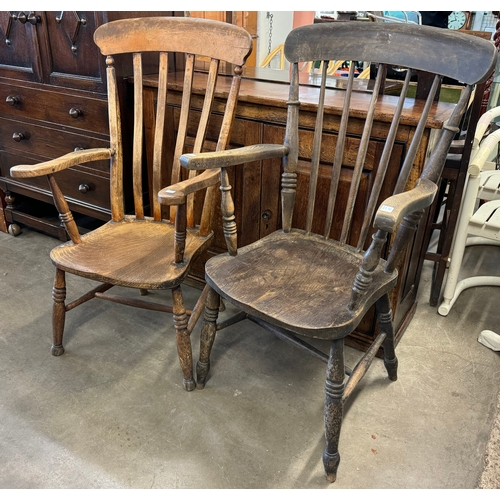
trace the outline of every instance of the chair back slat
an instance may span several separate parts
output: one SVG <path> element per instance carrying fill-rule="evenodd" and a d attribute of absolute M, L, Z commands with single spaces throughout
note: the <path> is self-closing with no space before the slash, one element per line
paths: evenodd
<path fill-rule="evenodd" d="M 352 178 L 351 183 L 340 241 L 341 244 L 345 244 L 347 240 L 350 231 L 352 218 L 356 199 L 369 143 L 375 113 L 375 109 L 382 82 L 385 78 L 385 65 L 380 65 L 378 71 L 363 130 L 361 140 Z"/>
<path fill-rule="evenodd" d="M 316 117 L 315 131 L 314 135 L 311 162 L 309 190 L 306 221 L 306 232 L 310 233 L 311 231 L 316 194 L 318 176 L 320 160 L 323 127 L 324 107 L 325 94 L 328 64 L 328 61 L 322 61 L 322 75 L 317 114 Z"/>
<path fill-rule="evenodd" d="M 159 59 L 158 95 L 156 118 L 156 125 L 154 134 L 153 163 L 152 173 L 153 177 L 152 182 L 153 193 L 157 193 L 162 187 L 161 182 L 162 162 L 163 144 L 164 138 L 167 90 L 168 58 L 168 53 L 162 52 Z M 153 196 L 151 200 L 152 206 L 152 215 L 155 220 L 161 220 L 162 217 L 160 204 L 156 196 Z"/>
<path fill-rule="evenodd" d="M 408 181 L 408 178 L 414 162 L 426 125 L 429 114 L 437 93 L 439 89 L 442 78 L 440 75 L 435 75 L 432 86 L 430 90 L 423 110 L 417 126 L 410 146 L 404 162 L 394 190 L 394 195 L 403 192 Z"/>
<path fill-rule="evenodd" d="M 345 144 L 349 113 L 353 87 L 355 66 L 351 62 L 348 79 L 341 120 L 340 123 L 333 163 L 333 170 L 329 193 L 327 210 L 324 234 L 325 239 L 329 237 L 333 220 L 334 210 L 340 177 Z"/>
<path fill-rule="evenodd" d="M 211 59 L 210 65 L 201 115 L 199 120 L 197 132 L 193 148 L 193 153 L 198 153 L 202 151 L 203 143 L 204 143 L 214 98 L 218 72 L 219 68 L 219 59 Z M 194 227 L 195 223 L 194 204 L 194 194 L 190 194 L 187 199 L 187 227 Z M 194 177 L 198 172 L 192 169 L 189 173 L 189 178 Z"/>
<path fill-rule="evenodd" d="M 393 149 L 400 121 L 403 108 L 407 95 L 412 73 L 411 71 L 407 71 L 398 102 L 385 143 L 378 167 L 373 187 L 370 196 L 365 214 L 361 231 L 358 240 L 357 250 L 361 251 L 365 243 L 375 211 L 378 207 L 379 197 L 386 174 L 390 159 Z"/>
<path fill-rule="evenodd" d="M 133 148 L 133 192 L 135 213 L 137 218 L 144 219 L 143 193 L 142 188 L 142 164 L 143 142 L 143 87 L 142 64 L 142 57 L 141 53 L 133 53 L 133 72 L 135 84 L 134 87 L 134 125 Z"/>
<path fill-rule="evenodd" d="M 242 67 L 237 65 L 234 69 L 233 77 L 225 107 L 225 110 L 216 147 L 216 151 L 220 151 L 225 150 L 228 146 L 236 110 L 237 100 L 241 84 Z M 216 186 L 210 186 L 207 190 L 200 223 L 200 234 L 205 236 L 209 232 L 215 209 L 216 197 Z"/>
<path fill-rule="evenodd" d="M 110 198 L 111 216 L 114 221 L 119 221 L 123 219 L 125 211 L 123 196 L 123 153 L 121 145 L 122 143 L 121 120 L 118 93 L 116 79 L 116 74 L 114 66 L 114 59 L 109 55 L 106 60 L 107 66 L 108 96 L 109 123 L 110 125 L 110 146 L 115 152 L 111 159 L 110 174 Z"/>

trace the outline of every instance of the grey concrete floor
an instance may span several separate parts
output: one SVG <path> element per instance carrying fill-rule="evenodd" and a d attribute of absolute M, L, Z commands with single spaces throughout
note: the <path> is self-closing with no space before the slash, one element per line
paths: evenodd
<path fill-rule="evenodd" d="M 47 254 L 59 241 L 26 228 L 18 238 L 0 232 L 0 488 L 416 488 L 475 488 L 483 469 L 485 449 L 493 419 L 500 382 L 500 356 L 476 342 L 481 328 L 500 329 L 500 289 L 485 287 L 464 292 L 446 319 L 427 304 L 431 266 L 426 262 L 420 287 L 418 309 L 397 349 L 400 369 L 398 382 L 389 383 L 381 359 L 377 359 L 348 402 L 340 442 L 341 461 L 336 484 L 328 485 L 323 476 L 323 413 L 325 365 L 247 321 L 220 332 L 213 350 L 211 375 L 204 390 L 187 393 L 182 388 L 171 316 L 96 300 L 81 306 L 67 314 L 65 341 L 66 353 L 58 358 L 51 356 L 51 291 L 54 269 Z M 467 273 L 485 266 L 498 272 L 498 249 L 471 248 L 467 255 Z M 69 300 L 90 288 L 87 281 L 70 275 L 67 282 Z M 184 286 L 188 304 L 192 306 L 199 291 Z M 150 293 L 151 299 L 170 302 L 170 292 Z M 198 353 L 199 324 L 192 334 L 195 361 Z M 352 366 L 360 352 L 347 348 L 347 360 Z"/>

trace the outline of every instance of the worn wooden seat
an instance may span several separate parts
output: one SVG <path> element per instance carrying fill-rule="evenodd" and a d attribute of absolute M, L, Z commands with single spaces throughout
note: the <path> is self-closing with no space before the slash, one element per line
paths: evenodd
<path fill-rule="evenodd" d="M 251 316 L 262 316 L 276 324 L 296 333 L 316 338 L 340 337 L 354 330 L 353 324 L 358 322 L 371 304 L 395 285 L 397 272 L 384 273 L 384 262 L 379 263 L 373 275 L 372 293 L 363 295 L 363 304 L 354 310 L 349 310 L 350 292 L 362 261 L 362 255 L 349 246 L 340 244 L 333 240 L 326 240 L 319 235 L 307 234 L 304 230 L 293 229 L 288 233 L 278 231 L 241 249 L 236 259 L 227 254 L 208 261 L 205 269 L 207 282 L 218 293 L 231 298 L 231 301 Z M 332 302 L 332 291 L 337 295 L 338 299 Z M 310 303 L 312 307 L 303 307 Z"/>
<path fill-rule="evenodd" d="M 216 169 L 197 176 L 181 176 L 180 156 L 187 152 L 199 152 L 214 149 L 205 139 L 209 123 L 220 61 L 234 65 L 234 77 L 214 150 L 221 151 L 227 147 L 235 111 L 243 65 L 251 50 L 251 37 L 244 29 L 221 22 L 190 18 L 157 17 L 115 21 L 97 28 L 94 38 L 106 60 L 107 70 L 111 148 L 72 152 L 60 158 L 36 165 L 17 165 L 10 170 L 13 177 L 24 178 L 47 175 L 54 200 L 71 241 L 56 248 L 50 253 L 57 270 L 53 292 L 53 339 L 52 354 L 61 355 L 64 351 L 62 341 L 66 312 L 94 297 L 148 309 L 173 313 L 178 352 L 186 391 L 194 388 L 190 334 L 202 311 L 207 290 L 202 293 L 192 312 L 185 309 L 180 285 L 187 274 L 194 259 L 209 246 L 213 238 L 212 223 L 218 174 Z M 58 171 L 96 160 L 110 160 L 111 221 L 82 237 L 57 183 Z M 149 59 L 150 53 L 159 53 L 159 85 L 151 171 L 144 173 L 147 163 L 143 157 L 143 59 Z M 114 55 L 131 58 L 134 80 L 133 148 L 129 151 L 122 138 L 117 79 L 114 68 Z M 206 91 L 201 108 L 192 113 L 190 101 L 196 56 L 209 60 Z M 141 299 L 104 293 L 114 285 L 140 289 L 143 295 L 149 289 L 172 289 L 173 306 Z M 169 69 L 178 71 L 185 67 L 184 86 L 177 127 L 175 127 L 175 110 L 167 105 L 167 88 Z M 66 305 L 66 272 L 104 283 L 77 299 Z M 133 189 L 133 215 L 127 215 L 124 198 L 124 185 L 129 175 Z"/>
<path fill-rule="evenodd" d="M 282 230 L 244 248 L 237 249 L 235 215 L 227 167 L 278 155 L 278 146 L 262 145 L 214 153 L 188 154 L 181 158 L 181 165 L 194 170 L 220 168 L 223 224 L 229 253 L 213 257 L 206 265 L 206 278 L 209 285 L 197 369 L 197 387 L 204 388 L 210 366 L 210 355 L 217 331 L 238 321 L 247 318 L 327 362 L 325 414 L 326 449 L 323 458 L 327 479 L 335 481 L 340 458 L 338 447 L 344 403 L 365 373 L 379 348 L 383 348 L 385 365 L 390 379 L 397 380 L 397 365 L 389 290 L 396 286 L 398 265 L 406 256 L 419 220 L 434 198 L 436 187 L 447 153 L 467 105 L 474 84 L 487 78 L 495 66 L 497 50 L 488 42 L 438 28 L 387 23 L 346 22 L 309 25 L 292 30 L 285 42 L 285 55 L 292 67 L 285 141 L 282 147 L 283 164 L 281 190 L 281 212 Z M 413 71 L 407 69 L 400 98 L 395 98 L 392 115 L 387 117 L 387 133 L 381 157 L 374 171 L 363 166 L 369 152 L 370 132 L 388 65 L 420 70 L 431 83 L 427 100 L 418 104 L 405 98 Z M 434 106 L 442 75 L 457 79 L 467 84 L 418 180 L 408 178 L 417 154 L 426 154 L 420 147 L 430 110 Z M 308 164 L 301 154 L 299 129 L 300 111 L 299 66 L 310 61 L 323 61 L 316 122 L 306 124 L 314 130 L 312 153 L 307 151 Z M 342 116 L 338 123 L 336 145 L 322 144 L 327 72 L 331 60 L 351 60 Z M 350 108 L 354 78 L 354 60 L 378 64 L 378 70 L 362 133 L 350 124 L 350 118 L 359 119 L 359 111 L 351 117 Z M 354 368 L 345 369 L 343 353 L 344 339 L 358 325 L 366 311 L 375 304 L 380 334 Z M 420 109 L 420 117 L 399 173 L 388 172 L 397 130 L 408 109 Z M 240 308 L 242 312 L 217 323 L 220 296 Z M 329 356 L 310 344 L 304 338 L 312 337 L 331 340 Z M 360 141 L 356 151 L 346 151 L 353 135 Z M 318 186 L 330 186 L 328 197 L 317 195 Z"/>
<path fill-rule="evenodd" d="M 81 237 L 81 244 L 76 245 L 71 242 L 60 245 L 51 251 L 50 257 L 56 268 L 87 278 L 121 286 L 145 289 L 170 289 L 180 284 L 189 270 L 191 261 L 211 243 L 211 235 L 200 237 L 198 229 L 187 229 L 183 262 L 175 263 L 175 250 L 173 245 L 175 226 L 161 221 L 143 220 L 127 217 L 119 222 L 112 222 Z M 117 248 L 117 240 L 121 244 Z"/>

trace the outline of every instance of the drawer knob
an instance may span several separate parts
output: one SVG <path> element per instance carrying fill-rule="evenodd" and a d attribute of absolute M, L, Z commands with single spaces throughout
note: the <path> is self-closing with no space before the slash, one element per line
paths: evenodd
<path fill-rule="evenodd" d="M 27 20 L 27 17 L 25 13 L 23 12 L 19 12 L 18 16 L 17 14 L 17 20 L 22 23 L 20 24 L 25 24 Z"/>
<path fill-rule="evenodd" d="M 7 96 L 6 101 L 9 105 L 14 106 L 17 104 L 19 104 L 19 98 L 14 96 Z"/>
<path fill-rule="evenodd" d="M 91 190 L 90 186 L 86 184 L 83 183 L 79 185 L 78 190 L 82 193 L 84 194 Z"/>
<path fill-rule="evenodd" d="M 264 211 L 261 216 L 263 220 L 267 221 L 271 220 L 272 216 L 273 215 L 271 210 L 268 209 Z"/>
<path fill-rule="evenodd" d="M 76 119 L 77 118 L 81 116 L 83 114 L 81 110 L 77 108 L 71 108 L 69 111 L 70 116 Z"/>
<path fill-rule="evenodd" d="M 20 133 L 14 133 L 12 137 L 14 141 L 19 142 L 25 139 L 25 138 L 24 134 Z"/>

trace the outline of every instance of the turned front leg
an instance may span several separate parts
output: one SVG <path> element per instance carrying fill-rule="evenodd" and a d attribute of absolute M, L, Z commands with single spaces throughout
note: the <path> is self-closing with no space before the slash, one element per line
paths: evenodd
<path fill-rule="evenodd" d="M 183 375 L 183 386 L 185 390 L 190 391 L 194 390 L 196 385 L 193 377 L 192 352 L 190 338 L 190 333 L 187 328 L 188 324 L 188 318 L 184 304 L 182 294 L 181 287 L 179 286 L 172 290 L 173 304 L 173 319 L 176 332 L 176 338 L 178 355 Z"/>
<path fill-rule="evenodd" d="M 220 306 L 220 297 L 214 290 L 210 288 L 206 299 L 205 308 L 204 319 L 201 332 L 200 345 L 200 354 L 196 369 L 197 373 L 197 388 L 203 390 L 210 367 L 210 355 L 215 338 L 216 332 L 216 323 Z"/>
<path fill-rule="evenodd" d="M 53 327 L 53 343 L 51 349 L 52 355 L 57 356 L 64 354 L 64 348 L 62 344 L 65 323 L 66 307 L 65 305 L 66 293 L 65 272 L 57 268 L 55 278 L 52 295 L 53 301 L 52 323 Z"/>
<path fill-rule="evenodd" d="M 376 309 L 380 331 L 386 333 L 386 337 L 383 344 L 384 356 L 384 364 L 388 374 L 389 379 L 392 381 L 397 381 L 397 376 L 398 360 L 395 353 L 395 342 L 394 329 L 392 319 L 392 311 L 388 294 L 386 294 L 378 300 L 376 304 Z"/>
<path fill-rule="evenodd" d="M 332 341 L 329 360 L 327 365 L 325 390 L 326 396 L 324 414 L 326 444 L 326 448 L 323 454 L 323 461 L 327 480 L 333 483 L 336 479 L 338 466 L 340 461 L 340 455 L 338 451 L 338 446 L 343 416 L 343 401 L 345 368 L 344 363 L 344 339 L 339 339 Z"/>

